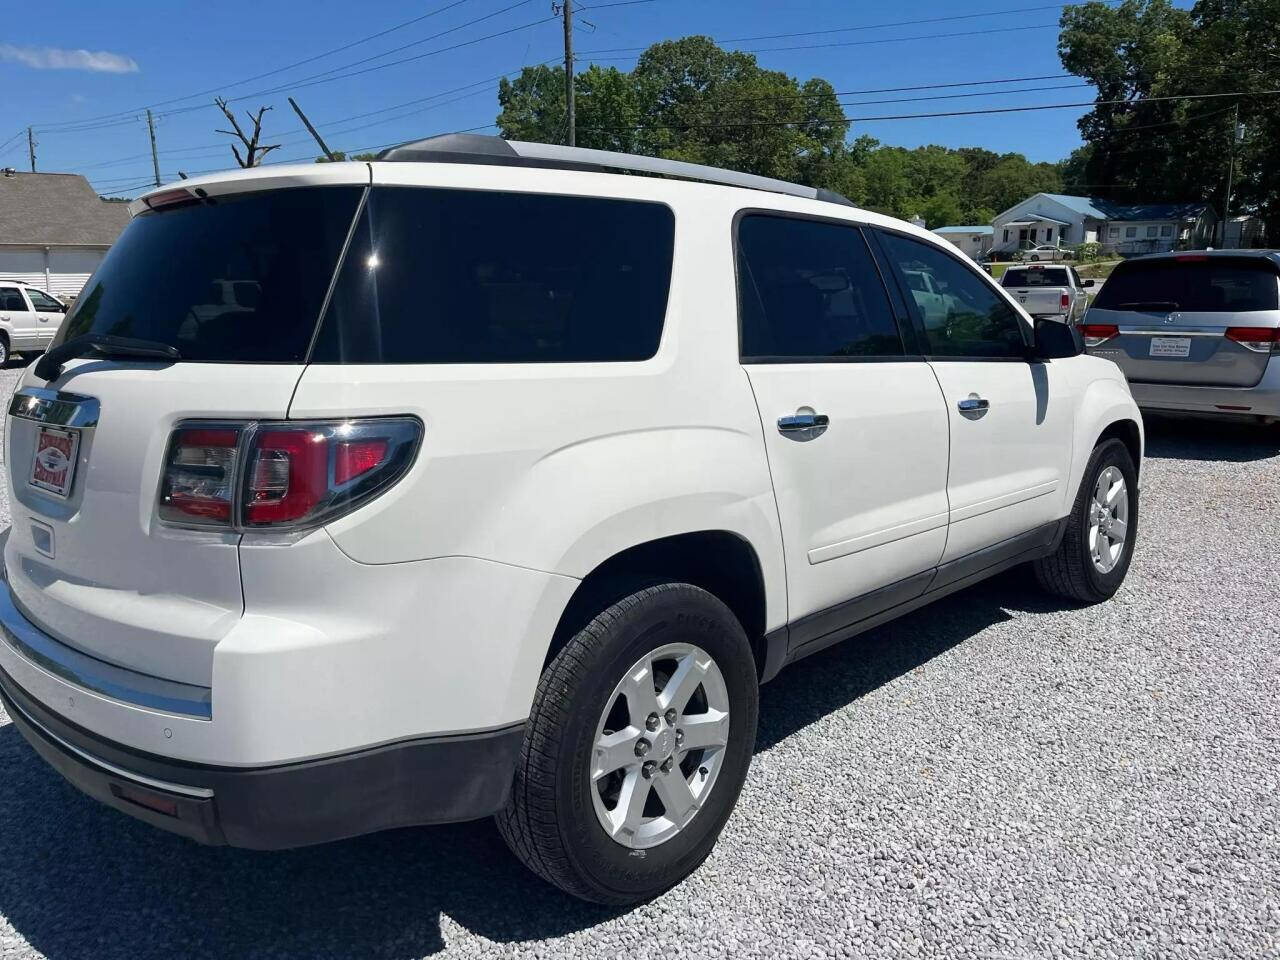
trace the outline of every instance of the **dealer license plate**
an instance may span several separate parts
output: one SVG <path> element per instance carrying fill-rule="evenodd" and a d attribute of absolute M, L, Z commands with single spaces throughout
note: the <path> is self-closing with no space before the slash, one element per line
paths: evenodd
<path fill-rule="evenodd" d="M 38 431 L 29 481 L 30 485 L 60 498 L 67 499 L 73 482 L 80 436 L 79 430 L 41 426 Z"/>
<path fill-rule="evenodd" d="M 1153 337 L 1150 342 L 1150 357 L 1185 358 L 1189 356 L 1191 343 L 1191 339 L 1187 337 Z"/>

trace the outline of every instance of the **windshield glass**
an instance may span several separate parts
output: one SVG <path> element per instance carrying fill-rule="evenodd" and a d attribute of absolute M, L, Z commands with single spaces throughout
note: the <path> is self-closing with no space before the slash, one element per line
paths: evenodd
<path fill-rule="evenodd" d="M 326 293 L 359 201 L 362 187 L 318 187 L 250 193 L 138 215 L 122 233 L 68 315 L 54 344 L 91 332 L 140 339 L 177 347 L 183 360 L 203 362 L 301 362 L 305 358 Z"/>
<path fill-rule="evenodd" d="M 1206 258 L 1202 260 L 1182 260 L 1132 261 L 1119 265 L 1105 283 L 1095 303 L 1096 307 L 1106 309 L 1125 309 L 1122 304 L 1173 303 L 1183 312 L 1245 312 L 1277 309 L 1280 290 L 1276 273 L 1270 264 L 1261 260 Z"/>
<path fill-rule="evenodd" d="M 1003 286 L 1008 287 L 1057 286 L 1067 286 L 1069 281 L 1066 268 L 1011 268 L 1006 271 L 1003 280 Z"/>

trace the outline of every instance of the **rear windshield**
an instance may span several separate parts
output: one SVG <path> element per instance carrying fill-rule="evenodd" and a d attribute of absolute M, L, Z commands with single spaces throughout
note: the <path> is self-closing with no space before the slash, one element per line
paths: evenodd
<path fill-rule="evenodd" d="M 326 293 L 359 202 L 362 187 L 320 187 L 252 193 L 144 214 L 134 219 L 118 239 L 63 324 L 56 342 L 90 332 L 157 341 L 177 348 L 183 360 L 203 362 L 300 362 L 305 358 Z"/>
<path fill-rule="evenodd" d="M 654 355 L 661 339 L 672 269 L 674 218 L 669 207 L 654 203 L 603 198 L 408 187 L 374 187 L 346 257 L 311 360 L 320 363 L 486 363 L 644 360 Z"/>
<path fill-rule="evenodd" d="M 1243 312 L 1273 310 L 1280 308 L 1280 287 L 1275 270 L 1269 263 L 1258 261 L 1207 258 L 1203 260 L 1176 260 L 1132 261 L 1119 265 L 1106 281 L 1095 303 L 1096 307 L 1106 309 L 1169 309 L 1187 312 Z"/>
<path fill-rule="evenodd" d="M 1066 286 L 1070 284 L 1066 268 L 1011 268 L 1005 271 L 1002 283 L 1006 287 L 1059 286 Z"/>

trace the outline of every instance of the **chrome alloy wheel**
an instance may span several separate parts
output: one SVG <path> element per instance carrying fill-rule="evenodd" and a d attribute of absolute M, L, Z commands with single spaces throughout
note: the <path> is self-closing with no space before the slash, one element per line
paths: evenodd
<path fill-rule="evenodd" d="M 1095 569 L 1104 574 L 1111 572 L 1120 560 L 1123 554 L 1128 533 L 1129 511 L 1129 501 L 1126 483 L 1120 470 L 1114 466 L 1108 466 L 1098 477 L 1089 507 L 1088 550 Z"/>
<path fill-rule="evenodd" d="M 596 816 L 607 835 L 624 846 L 637 849 L 655 847 L 679 833 L 696 815 L 715 785 L 728 742 L 730 723 L 729 699 L 724 677 L 711 655 L 689 643 L 671 643 L 652 651 L 631 666 L 607 700 L 596 731 L 590 773 L 590 789 Z"/>

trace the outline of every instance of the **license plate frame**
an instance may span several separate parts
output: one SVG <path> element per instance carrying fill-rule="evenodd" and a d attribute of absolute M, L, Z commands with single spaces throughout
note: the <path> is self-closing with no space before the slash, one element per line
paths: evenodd
<path fill-rule="evenodd" d="M 1149 356 L 1155 358 L 1185 359 L 1189 357 L 1191 345 L 1191 337 L 1161 336 L 1153 336 L 1150 341 Z"/>
<path fill-rule="evenodd" d="M 58 499 L 65 500 L 70 496 L 75 477 L 81 431 L 77 428 L 40 425 L 37 430 L 28 482 L 29 486 Z M 46 456 L 46 451 L 55 451 Z"/>

